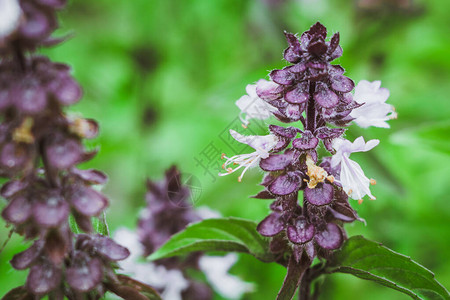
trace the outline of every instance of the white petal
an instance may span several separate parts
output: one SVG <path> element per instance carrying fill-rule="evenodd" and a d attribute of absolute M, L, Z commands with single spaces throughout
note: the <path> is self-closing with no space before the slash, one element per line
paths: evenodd
<path fill-rule="evenodd" d="M 195 211 L 198 216 L 202 219 L 203 219 L 219 218 L 223 216 L 220 213 L 220 212 L 214 210 L 207 206 L 199 206 Z"/>
<path fill-rule="evenodd" d="M 0 0 L 0 40 L 5 37 L 12 33 L 19 25 L 20 18 L 22 13 L 20 6 L 17 0 Z"/>
<path fill-rule="evenodd" d="M 207 279 L 215 290 L 225 298 L 230 299 L 240 299 L 244 293 L 249 292 L 253 290 L 253 285 L 249 283 L 244 282 L 236 276 L 228 274 L 228 271 L 237 260 L 237 254 L 232 253 L 222 257 L 202 256 L 199 261 L 199 267 L 204 272 Z"/>
<path fill-rule="evenodd" d="M 372 199 L 376 199 L 371 193 L 369 188 L 370 184 L 370 181 L 365 175 L 359 164 L 349 158 L 345 157 L 342 162 L 341 165 L 340 181 L 343 186 L 344 191 L 350 193 L 350 197 L 356 200 L 362 199 L 366 194 Z"/>
<path fill-rule="evenodd" d="M 248 95 L 244 95 L 236 101 L 236 105 L 238 106 L 241 111 L 240 118 L 244 125 L 248 125 L 250 119 L 257 119 L 264 120 L 270 118 L 272 112 L 276 111 L 276 108 L 272 106 L 268 103 L 257 96 L 256 87 L 261 81 L 261 79 L 257 84 L 253 84 L 247 85 L 246 90 Z M 241 116 L 245 113 L 245 117 Z"/>
<path fill-rule="evenodd" d="M 353 99 L 358 103 L 365 103 L 360 107 L 355 109 L 351 112 L 350 116 L 354 118 L 354 121 L 359 127 L 366 128 L 370 126 L 389 128 L 389 126 L 385 121 L 389 120 L 394 112 L 392 106 L 385 103 L 389 96 L 389 91 L 385 88 L 380 88 L 381 82 L 379 81 L 370 82 L 363 80 L 358 83 L 355 89 L 355 93 Z"/>

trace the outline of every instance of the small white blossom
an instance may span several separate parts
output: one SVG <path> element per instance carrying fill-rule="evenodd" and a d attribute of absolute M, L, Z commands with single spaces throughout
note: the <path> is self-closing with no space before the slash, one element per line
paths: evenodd
<path fill-rule="evenodd" d="M 119 228 L 114 235 L 114 240 L 118 242 L 129 249 L 131 255 L 126 259 L 119 262 L 122 272 L 131 276 L 135 279 L 151 286 L 155 288 L 163 290 L 162 297 L 165 299 L 182 300 L 181 292 L 189 286 L 188 280 L 183 275 L 181 271 L 176 269 L 168 270 L 163 266 L 147 262 L 137 262 L 143 256 L 144 250 L 142 245 L 139 241 L 137 234 L 135 232 L 125 228 Z"/>
<path fill-rule="evenodd" d="M 237 262 L 237 254 L 231 253 L 222 257 L 206 256 L 202 256 L 199 261 L 199 267 L 204 273 L 207 279 L 216 291 L 223 297 L 227 299 L 240 299 L 244 293 L 251 292 L 254 288 L 253 284 L 245 282 L 240 279 L 236 276 L 228 274 L 229 269 Z"/>
<path fill-rule="evenodd" d="M 365 175 L 359 164 L 349 158 L 350 154 L 356 152 L 367 152 L 379 144 L 379 140 L 371 140 L 366 143 L 362 137 L 358 137 L 352 144 L 350 141 L 340 138 L 334 140 L 332 145 L 336 152 L 331 159 L 331 167 L 334 168 L 340 166 L 340 175 L 338 181 L 341 183 L 344 190 L 350 197 L 361 202 L 363 197 L 367 194 L 373 201 L 375 198 L 371 193 L 369 188 L 370 184 L 374 184 L 374 180 L 368 179 Z"/>
<path fill-rule="evenodd" d="M 182 292 L 189 287 L 189 282 L 180 270 L 176 269 L 167 270 L 164 266 L 143 261 L 139 262 L 143 257 L 144 249 L 139 240 L 137 233 L 125 228 L 119 228 L 114 235 L 114 240 L 118 242 L 129 249 L 130 255 L 127 259 L 118 262 L 122 273 L 129 275 L 135 279 L 163 291 L 162 296 L 163 299 L 177 300 L 182 300 Z M 235 276 L 227 274 L 228 271 L 237 260 L 236 254 L 229 254 L 222 257 L 202 256 L 199 261 L 200 268 L 205 274 L 207 280 L 215 290 L 227 299 L 238 299 L 246 292 L 253 290 L 253 285 L 249 283 L 244 282 Z M 208 216 L 216 217 L 221 215 L 218 212 L 208 209 Z M 202 210 L 206 210 L 205 206 Z"/>
<path fill-rule="evenodd" d="M 222 168 L 227 170 L 227 173 L 220 173 L 219 176 L 222 176 L 230 174 L 244 167 L 244 169 L 238 179 L 240 182 L 242 178 L 247 170 L 258 165 L 260 160 L 268 157 L 271 150 L 276 146 L 278 142 L 278 138 L 274 135 L 270 134 L 265 136 L 244 136 L 233 130 L 230 131 L 231 136 L 237 141 L 241 143 L 246 144 L 255 149 L 255 152 L 247 154 L 236 155 L 230 158 L 223 154 L 222 157 L 227 159 L 225 163 L 222 166 Z M 232 165 L 239 165 L 234 169 L 228 166 Z"/>
<path fill-rule="evenodd" d="M 244 127 L 247 127 L 250 119 L 255 119 L 264 120 L 270 117 L 272 112 L 276 111 L 276 108 L 271 105 L 257 96 L 256 89 L 257 85 L 264 84 L 269 81 L 261 79 L 255 84 L 250 84 L 246 86 L 246 91 L 248 95 L 245 95 L 236 101 L 236 105 L 238 106 L 241 111 L 239 117 Z"/>
<path fill-rule="evenodd" d="M 365 80 L 361 80 L 356 87 L 353 99 L 360 104 L 365 103 L 361 106 L 353 110 L 350 115 L 355 118 L 354 122 L 360 127 L 365 128 L 372 126 L 386 128 L 390 127 L 386 121 L 397 118 L 397 114 L 392 105 L 385 103 L 389 96 L 389 90 L 385 88 L 380 88 L 381 84 L 381 81 L 370 82 Z"/>
<path fill-rule="evenodd" d="M 16 30 L 19 25 L 20 20 L 22 13 L 20 6 L 17 0 L 0 0 L 0 43 L 3 38 L 8 36 L 10 34 L 15 30 Z"/>

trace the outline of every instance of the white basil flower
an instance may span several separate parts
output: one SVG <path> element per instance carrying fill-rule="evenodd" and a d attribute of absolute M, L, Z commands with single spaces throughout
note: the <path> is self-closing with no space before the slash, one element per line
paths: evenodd
<path fill-rule="evenodd" d="M 258 166 L 260 160 L 268 157 L 270 152 L 277 144 L 279 140 L 276 136 L 271 134 L 264 136 L 244 136 L 233 130 L 230 130 L 231 136 L 237 141 L 241 143 L 246 144 L 256 150 L 252 153 L 237 155 L 229 158 L 223 154 L 222 157 L 227 159 L 225 163 L 222 165 L 223 169 L 227 170 L 227 173 L 220 173 L 219 176 L 224 176 L 232 173 L 242 168 L 244 168 L 238 179 L 240 182 L 245 173 L 248 169 L 253 167 Z M 228 167 L 231 165 L 239 165 L 235 168 Z"/>
<path fill-rule="evenodd" d="M 236 101 L 236 105 L 238 106 L 241 111 L 239 117 L 244 127 L 247 127 L 250 119 L 255 119 L 264 120 L 269 118 L 272 114 L 272 112 L 278 110 L 265 101 L 258 97 L 256 90 L 257 85 L 264 84 L 268 80 L 261 79 L 255 84 L 250 84 L 246 86 L 247 95 L 242 96 L 241 98 Z"/>
<path fill-rule="evenodd" d="M 390 127 L 386 121 L 397 118 L 397 114 L 394 110 L 394 107 L 386 102 L 389 96 L 389 90 L 385 88 L 380 88 L 381 84 L 381 81 L 370 82 L 362 79 L 355 88 L 354 101 L 360 104 L 365 103 L 361 106 L 353 110 L 350 115 L 351 117 L 355 118 L 354 122 L 360 127 L 365 128 L 372 126 L 386 128 Z"/>
<path fill-rule="evenodd" d="M 16 30 L 19 25 L 20 20 L 22 13 L 20 6 L 17 0 L 0 0 L 0 43 L 2 38 L 6 37 L 11 34 L 15 30 Z"/>
<path fill-rule="evenodd" d="M 367 178 L 364 173 L 359 164 L 349 158 L 351 153 L 360 152 L 366 152 L 372 149 L 379 144 L 379 140 L 371 140 L 366 143 L 362 137 L 358 137 L 353 143 L 347 140 L 340 138 L 334 140 L 332 145 L 336 152 L 331 159 L 331 167 L 336 169 L 340 164 L 340 173 L 338 181 L 341 183 L 344 190 L 350 197 L 361 202 L 364 196 L 369 195 L 370 199 L 375 200 L 375 198 L 370 191 L 369 186 L 375 182 Z"/>
<path fill-rule="evenodd" d="M 229 269 L 235 264 L 238 258 L 235 253 L 231 253 L 222 257 L 218 256 L 202 256 L 199 261 L 199 267 L 204 273 L 208 281 L 217 292 L 223 297 L 227 299 L 240 299 L 244 293 L 251 292 L 254 288 L 253 284 L 245 282 L 236 276 L 228 274 Z"/>

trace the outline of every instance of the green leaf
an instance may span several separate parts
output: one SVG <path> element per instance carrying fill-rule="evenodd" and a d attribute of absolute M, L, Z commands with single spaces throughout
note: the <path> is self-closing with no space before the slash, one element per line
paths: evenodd
<path fill-rule="evenodd" d="M 248 253 L 265 262 L 269 262 L 274 261 L 274 257 L 269 248 L 269 243 L 268 239 L 261 236 L 256 230 L 256 223 L 252 221 L 235 218 L 221 218 L 217 219 L 207 219 L 194 224 L 189 225 L 186 229 L 172 236 L 171 239 L 149 257 L 150 260 L 156 260 L 173 256 L 181 255 L 197 251 L 216 251 L 239 252 Z"/>
<path fill-rule="evenodd" d="M 344 273 L 348 273 L 360 278 L 373 281 L 404 293 L 410 296 L 414 299 L 428 299 L 437 300 L 450 299 L 450 294 L 440 283 L 436 281 L 433 273 L 424 267 L 411 260 L 411 258 L 395 252 L 385 247 L 378 243 L 368 240 L 361 236 L 355 236 L 347 240 L 341 249 L 334 254 L 327 268 L 327 273 L 339 272 Z"/>
<path fill-rule="evenodd" d="M 92 220 L 94 230 L 98 233 L 105 236 L 109 236 L 109 229 L 106 220 L 106 213 L 104 212 L 98 217 L 94 217 Z"/>
<path fill-rule="evenodd" d="M 69 215 L 69 224 L 70 228 L 73 233 L 77 234 L 81 233 L 81 231 L 78 226 L 74 216 L 72 215 L 73 214 Z"/>

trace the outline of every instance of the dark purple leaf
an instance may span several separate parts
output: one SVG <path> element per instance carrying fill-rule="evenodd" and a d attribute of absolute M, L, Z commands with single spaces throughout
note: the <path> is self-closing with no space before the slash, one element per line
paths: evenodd
<path fill-rule="evenodd" d="M 72 173 L 76 175 L 88 183 L 93 184 L 104 184 L 106 183 L 108 178 L 106 174 L 100 171 L 93 169 L 82 170 L 78 169 L 74 169 L 73 168 Z"/>
<path fill-rule="evenodd" d="M 108 259 L 112 261 L 117 261 L 122 260 L 128 257 L 130 254 L 129 250 L 126 248 L 117 244 L 111 239 L 107 237 L 99 235 L 97 235 L 95 239 L 95 242 L 96 250 L 103 255 Z"/>
<path fill-rule="evenodd" d="M 342 48 L 340 47 L 342 46 L 337 46 L 337 47 L 334 52 L 330 55 L 329 56 L 328 60 L 331 61 L 342 56 L 343 52 Z"/>
<path fill-rule="evenodd" d="M 71 203 L 78 212 L 86 216 L 95 216 L 105 209 L 108 204 L 107 198 L 102 194 L 86 186 L 82 185 L 77 185 L 72 187 L 69 195 L 69 199 Z"/>
<path fill-rule="evenodd" d="M 298 105 L 293 104 L 289 104 L 286 108 L 285 113 L 286 117 L 290 118 L 290 119 L 295 121 L 299 120 L 304 109 L 304 107 L 302 104 Z"/>
<path fill-rule="evenodd" d="M 289 225 L 287 228 L 287 235 L 290 241 L 294 243 L 301 244 L 303 244 L 309 241 L 314 237 L 315 229 L 313 225 L 308 223 L 307 223 L 306 219 L 301 217 L 302 218 L 298 218 L 295 222 L 294 225 Z"/>
<path fill-rule="evenodd" d="M 284 87 L 277 84 L 277 83 L 264 80 L 260 80 L 257 84 L 256 91 L 257 95 L 262 99 L 267 101 L 271 101 L 276 100 L 280 98 Z M 278 107 L 277 106 L 270 103 L 272 105 L 276 107 Z"/>
<path fill-rule="evenodd" d="M 287 166 L 291 164 L 294 158 L 294 152 L 290 152 L 286 154 L 271 154 L 268 158 L 260 160 L 260 167 L 265 171 L 277 171 L 285 169 Z"/>
<path fill-rule="evenodd" d="M 321 82 L 318 82 L 316 86 L 316 91 L 314 95 L 314 99 L 316 100 L 319 105 L 325 108 L 331 108 L 335 107 L 338 103 L 339 101 L 339 97 L 332 91 L 327 87 L 327 85 Z"/>
<path fill-rule="evenodd" d="M 325 249 L 332 250 L 337 249 L 342 245 L 343 239 L 343 235 L 341 230 L 338 225 L 337 225 L 333 223 L 328 223 L 326 228 L 324 231 L 318 232 L 316 234 L 314 238 L 317 244 L 321 247 Z"/>
<path fill-rule="evenodd" d="M 340 35 L 339 33 L 335 33 L 332 37 L 330 41 L 329 46 L 327 52 L 327 54 L 331 54 L 335 51 L 339 44 L 340 39 Z"/>
<path fill-rule="evenodd" d="M 273 70 L 269 75 L 272 81 L 282 85 L 288 85 L 292 84 L 294 80 L 294 76 L 287 68 L 280 70 Z"/>
<path fill-rule="evenodd" d="M 309 89 L 308 82 L 303 82 L 295 86 L 295 88 L 291 90 L 286 93 L 284 99 L 288 102 L 292 104 L 299 104 L 308 101 L 309 97 L 310 97 L 309 93 Z"/>
<path fill-rule="evenodd" d="M 323 39 L 325 39 L 327 34 L 327 30 L 325 26 L 323 26 L 320 22 L 316 22 L 315 24 L 310 27 L 309 31 L 306 31 L 311 35 L 317 35 Z"/>
<path fill-rule="evenodd" d="M 21 224 L 28 220 L 31 214 L 31 205 L 29 201 L 25 196 L 19 195 L 12 200 L 3 211 L 2 215 L 5 220 L 11 223 L 17 224 Z"/>
<path fill-rule="evenodd" d="M 44 241 L 42 240 L 37 240 L 39 241 L 35 241 L 33 245 L 26 250 L 22 252 L 15 255 L 10 262 L 14 269 L 19 270 L 23 270 L 29 268 L 30 266 L 40 255 L 44 245 Z"/>
<path fill-rule="evenodd" d="M 295 127 L 288 127 L 286 128 L 281 126 L 273 125 L 269 125 L 269 130 L 274 134 L 278 136 L 284 137 L 290 139 L 294 138 L 297 134 L 297 133 L 301 132 L 301 130 Z"/>
<path fill-rule="evenodd" d="M 22 168 L 29 159 L 29 152 L 27 148 L 22 144 L 18 144 L 11 142 L 3 145 L 0 156 L 0 160 L 1 164 L 7 168 L 12 168 L 10 169 L 18 168 Z"/>
<path fill-rule="evenodd" d="M 332 139 L 340 137 L 345 131 L 345 129 L 343 128 L 335 128 L 321 127 L 315 130 L 315 136 L 321 139 Z"/>
<path fill-rule="evenodd" d="M 56 135 L 47 142 L 46 149 L 46 154 L 47 158 L 51 165 L 59 169 L 65 169 L 70 167 L 82 160 L 83 150 L 82 146 L 78 140 L 71 138 L 66 138 L 62 135 Z"/>
<path fill-rule="evenodd" d="M 95 288 L 99 284 L 101 283 L 103 276 L 103 272 L 102 263 L 100 259 L 96 258 L 90 259 L 80 255 L 73 260 L 77 260 L 66 270 L 66 277 L 67 281 L 71 288 L 77 291 L 82 292 L 87 292 Z"/>
<path fill-rule="evenodd" d="M 29 2 L 21 3 L 23 11 L 24 9 L 26 22 L 22 22 L 19 31 L 23 35 L 27 38 L 37 40 L 45 38 L 51 31 L 55 26 L 56 21 L 54 17 L 48 13 L 47 14 L 48 10 L 39 9 L 33 5 Z"/>
<path fill-rule="evenodd" d="M 325 70 L 328 66 L 328 64 L 320 61 L 311 61 L 309 62 L 305 65 L 309 68 L 320 70 Z"/>
<path fill-rule="evenodd" d="M 282 214 L 276 213 L 278 212 L 273 212 L 259 223 L 257 227 L 257 230 L 261 235 L 269 237 L 274 236 L 281 232 L 285 227 L 285 223 L 281 215 Z"/>
<path fill-rule="evenodd" d="M 45 198 L 33 204 L 33 218 L 40 226 L 47 227 L 54 227 L 59 225 L 65 222 L 69 214 L 70 209 L 68 204 L 60 195 L 54 194 L 47 194 Z"/>
<path fill-rule="evenodd" d="M 279 176 L 270 184 L 268 188 L 270 192 L 276 195 L 287 195 L 292 193 L 296 191 L 301 187 L 302 183 L 302 178 L 299 173 L 300 172 L 289 172 L 287 173 Z"/>
<path fill-rule="evenodd" d="M 341 75 L 338 75 L 331 78 L 331 87 L 336 91 L 344 93 L 347 93 L 352 91 L 354 87 L 355 86 L 353 81 L 349 78 L 345 76 Z"/>
<path fill-rule="evenodd" d="M 285 51 L 284 53 L 284 57 L 288 62 L 295 63 L 299 61 L 300 60 L 301 50 L 300 43 L 295 35 L 291 33 L 289 33 L 285 31 L 284 33 L 288 42 L 289 46 Z"/>
<path fill-rule="evenodd" d="M 28 185 L 26 182 L 19 180 L 11 180 L 3 185 L 0 191 L 0 193 L 2 197 L 7 198 L 11 197 L 15 194 L 22 190 Z"/>
<path fill-rule="evenodd" d="M 256 195 L 252 196 L 252 198 L 261 199 L 274 199 L 275 197 L 275 196 L 271 194 L 271 193 L 266 190 L 264 190 L 260 192 Z"/>
<path fill-rule="evenodd" d="M 62 271 L 54 266 L 48 262 L 43 261 L 35 264 L 32 266 L 28 275 L 26 285 L 29 291 L 33 293 L 38 295 L 42 295 L 46 294 L 56 288 L 60 284 L 62 275 Z"/>
<path fill-rule="evenodd" d="M 301 150 L 305 150 L 314 149 L 317 147 L 319 140 L 315 137 L 313 135 L 310 131 L 304 131 L 301 137 L 294 140 L 292 144 L 294 148 Z"/>
<path fill-rule="evenodd" d="M 308 202 L 314 205 L 319 206 L 326 205 L 332 202 L 334 189 L 332 185 L 327 183 L 319 183 L 316 187 L 311 189 L 307 187 L 304 192 L 305 193 L 305 197 Z"/>
<path fill-rule="evenodd" d="M 320 56 L 326 53 L 327 49 L 327 46 L 324 40 L 318 40 L 310 43 L 309 43 L 307 48 L 309 53 L 316 56 Z"/>

